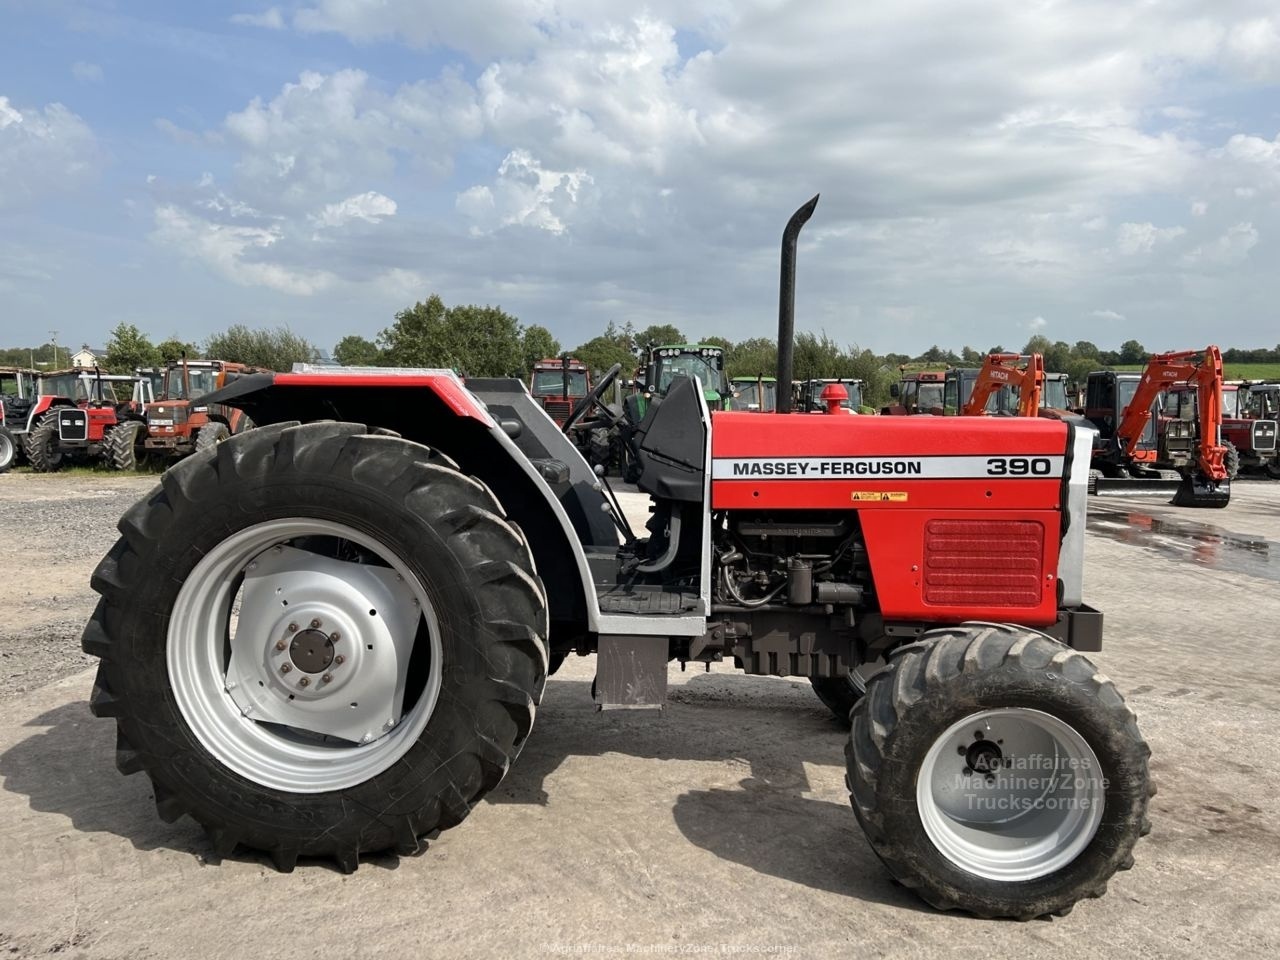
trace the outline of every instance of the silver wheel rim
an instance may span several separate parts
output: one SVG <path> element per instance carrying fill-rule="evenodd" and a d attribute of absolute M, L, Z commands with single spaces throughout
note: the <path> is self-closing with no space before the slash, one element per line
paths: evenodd
<path fill-rule="evenodd" d="M 181 586 L 171 614 L 165 647 L 169 679 L 177 707 L 201 745 L 226 767 L 262 786 L 295 793 L 316 793 L 352 787 L 381 773 L 405 755 L 425 729 L 439 697 L 442 669 L 440 633 L 435 611 L 421 582 L 386 545 L 343 524 L 308 517 L 268 521 L 240 530 L 218 544 L 199 561 Z M 291 545 L 299 537 L 339 538 L 376 556 L 385 566 L 342 560 Z M 429 636 L 428 666 L 409 689 L 409 652 Z M 406 714 L 400 711 L 406 695 L 417 697 Z"/>
<path fill-rule="evenodd" d="M 947 860 L 967 872 L 991 880 L 1012 882 L 1033 880 L 1058 871 L 1076 859 L 1091 842 L 1101 822 L 1105 799 L 1105 779 L 1093 750 L 1074 728 L 1046 712 L 1027 708 L 1003 708 L 978 712 L 950 726 L 931 746 L 918 773 L 916 799 L 921 822 L 930 841 Z"/>
<path fill-rule="evenodd" d="M 8 465 L 14 457 L 15 453 L 15 448 L 8 435 L 0 434 L 0 467 Z"/>

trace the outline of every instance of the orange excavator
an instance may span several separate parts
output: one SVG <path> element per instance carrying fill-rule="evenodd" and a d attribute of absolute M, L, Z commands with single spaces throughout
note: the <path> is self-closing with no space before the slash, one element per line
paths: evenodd
<path fill-rule="evenodd" d="M 981 416 L 987 413 L 988 402 L 993 395 L 1005 388 L 1009 388 L 1011 397 L 1016 393 L 1018 407 L 1009 414 L 1021 417 L 1038 417 L 1045 376 L 1042 354 L 1023 355 L 1012 353 L 994 353 L 987 356 L 968 398 L 958 412 L 965 416 Z"/>
<path fill-rule="evenodd" d="M 1221 439 L 1223 366 L 1219 348 L 1210 345 L 1203 351 L 1181 351 L 1152 356 L 1140 375 L 1101 371 L 1090 374 L 1086 416 L 1099 431 L 1093 449 L 1094 485 L 1097 493 L 1162 493 L 1170 482 L 1175 485 L 1172 503 L 1182 507 L 1224 508 L 1230 500 L 1230 480 L 1225 462 L 1226 448 Z M 1196 392 L 1193 418 L 1157 417 L 1154 407 L 1167 388 L 1184 383 Z M 1110 396 L 1109 410 L 1097 405 Z"/>

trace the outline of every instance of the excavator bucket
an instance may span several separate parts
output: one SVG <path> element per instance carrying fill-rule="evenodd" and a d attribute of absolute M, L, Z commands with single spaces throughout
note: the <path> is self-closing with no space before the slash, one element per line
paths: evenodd
<path fill-rule="evenodd" d="M 1230 481 L 1225 479 L 1220 481 L 1212 481 L 1197 475 L 1193 477 L 1187 477 L 1182 480 L 1172 502 L 1174 506 L 1198 508 L 1226 508 L 1230 499 Z"/>

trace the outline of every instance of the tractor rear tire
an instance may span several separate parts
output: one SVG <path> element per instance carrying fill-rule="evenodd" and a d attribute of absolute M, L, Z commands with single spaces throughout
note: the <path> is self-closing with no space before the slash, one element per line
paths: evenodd
<path fill-rule="evenodd" d="M 198 453 L 212 448 L 226 440 L 231 436 L 229 428 L 223 423 L 216 421 L 212 421 L 198 428 L 195 440 L 195 452 Z"/>
<path fill-rule="evenodd" d="M 1149 830 L 1148 801 L 1155 792 L 1148 775 L 1149 750 L 1128 707 L 1112 684 L 1085 656 L 1036 631 L 1014 626 L 975 623 L 934 631 L 892 653 L 888 666 L 870 679 L 866 695 L 854 709 L 852 735 L 846 754 L 852 806 L 872 848 L 896 880 L 939 910 L 962 909 L 982 917 L 1032 918 L 1066 914 L 1081 898 L 1101 896 L 1114 872 L 1132 867 L 1134 843 Z"/>
<path fill-rule="evenodd" d="M 97 567 L 90 584 L 102 597 L 82 636 L 83 650 L 101 658 L 90 706 L 94 715 L 117 721 L 116 764 L 122 773 L 147 772 L 160 816 L 170 823 L 187 813 L 205 828 L 218 858 L 240 846 L 266 853 L 279 870 L 290 871 L 300 856 L 327 858 L 345 872 L 355 870 L 362 852 L 414 853 L 440 830 L 456 825 L 501 781 L 529 734 L 547 674 L 547 601 L 527 544 L 486 486 L 462 473 L 448 457 L 398 437 L 370 434 L 363 424 L 277 424 L 243 434 L 181 461 L 119 521 L 122 537 Z M 351 709 L 364 700 L 369 726 L 351 727 Z"/>
<path fill-rule="evenodd" d="M 1224 441 L 1225 451 L 1223 461 L 1227 474 L 1228 478 L 1233 480 L 1237 478 L 1240 470 L 1240 454 L 1238 449 L 1231 441 Z"/>
<path fill-rule="evenodd" d="M 62 465 L 63 455 L 60 449 L 60 440 L 58 432 L 58 413 L 54 410 L 43 415 L 31 430 L 26 439 L 26 451 L 28 460 L 34 471 L 44 473 L 57 471 Z"/>
<path fill-rule="evenodd" d="M 137 452 L 141 435 L 145 432 L 145 424 L 136 420 L 126 420 L 111 428 L 107 435 L 103 450 L 103 458 L 111 469 L 133 473 L 138 469 Z"/>
<path fill-rule="evenodd" d="M 0 424 L 0 474 L 7 472 L 15 463 L 17 456 L 17 440 L 8 428 Z"/>

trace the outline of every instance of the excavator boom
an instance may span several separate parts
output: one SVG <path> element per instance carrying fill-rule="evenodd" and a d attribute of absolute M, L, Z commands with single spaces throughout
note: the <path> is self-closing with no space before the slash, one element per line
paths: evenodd
<path fill-rule="evenodd" d="M 1038 415 L 1044 381 L 1043 356 L 1037 353 L 1027 356 L 1010 353 L 994 353 L 987 356 L 977 378 L 972 393 L 961 409 L 961 414 L 967 416 L 983 416 L 990 397 L 1002 388 L 1016 389 L 1018 398 L 1017 417 L 1034 417 Z"/>
<path fill-rule="evenodd" d="M 1225 462 L 1226 447 L 1221 443 L 1223 366 L 1219 347 L 1209 346 L 1203 351 L 1182 351 L 1152 356 L 1148 362 L 1135 393 L 1124 412 L 1115 434 L 1127 456 L 1134 457 L 1145 428 L 1153 415 L 1152 409 L 1157 397 L 1173 384 L 1186 383 L 1196 391 L 1196 456 L 1193 465 L 1184 472 L 1183 480 L 1173 501 L 1176 505 L 1214 507 L 1225 506 L 1229 499 L 1229 480 Z"/>

